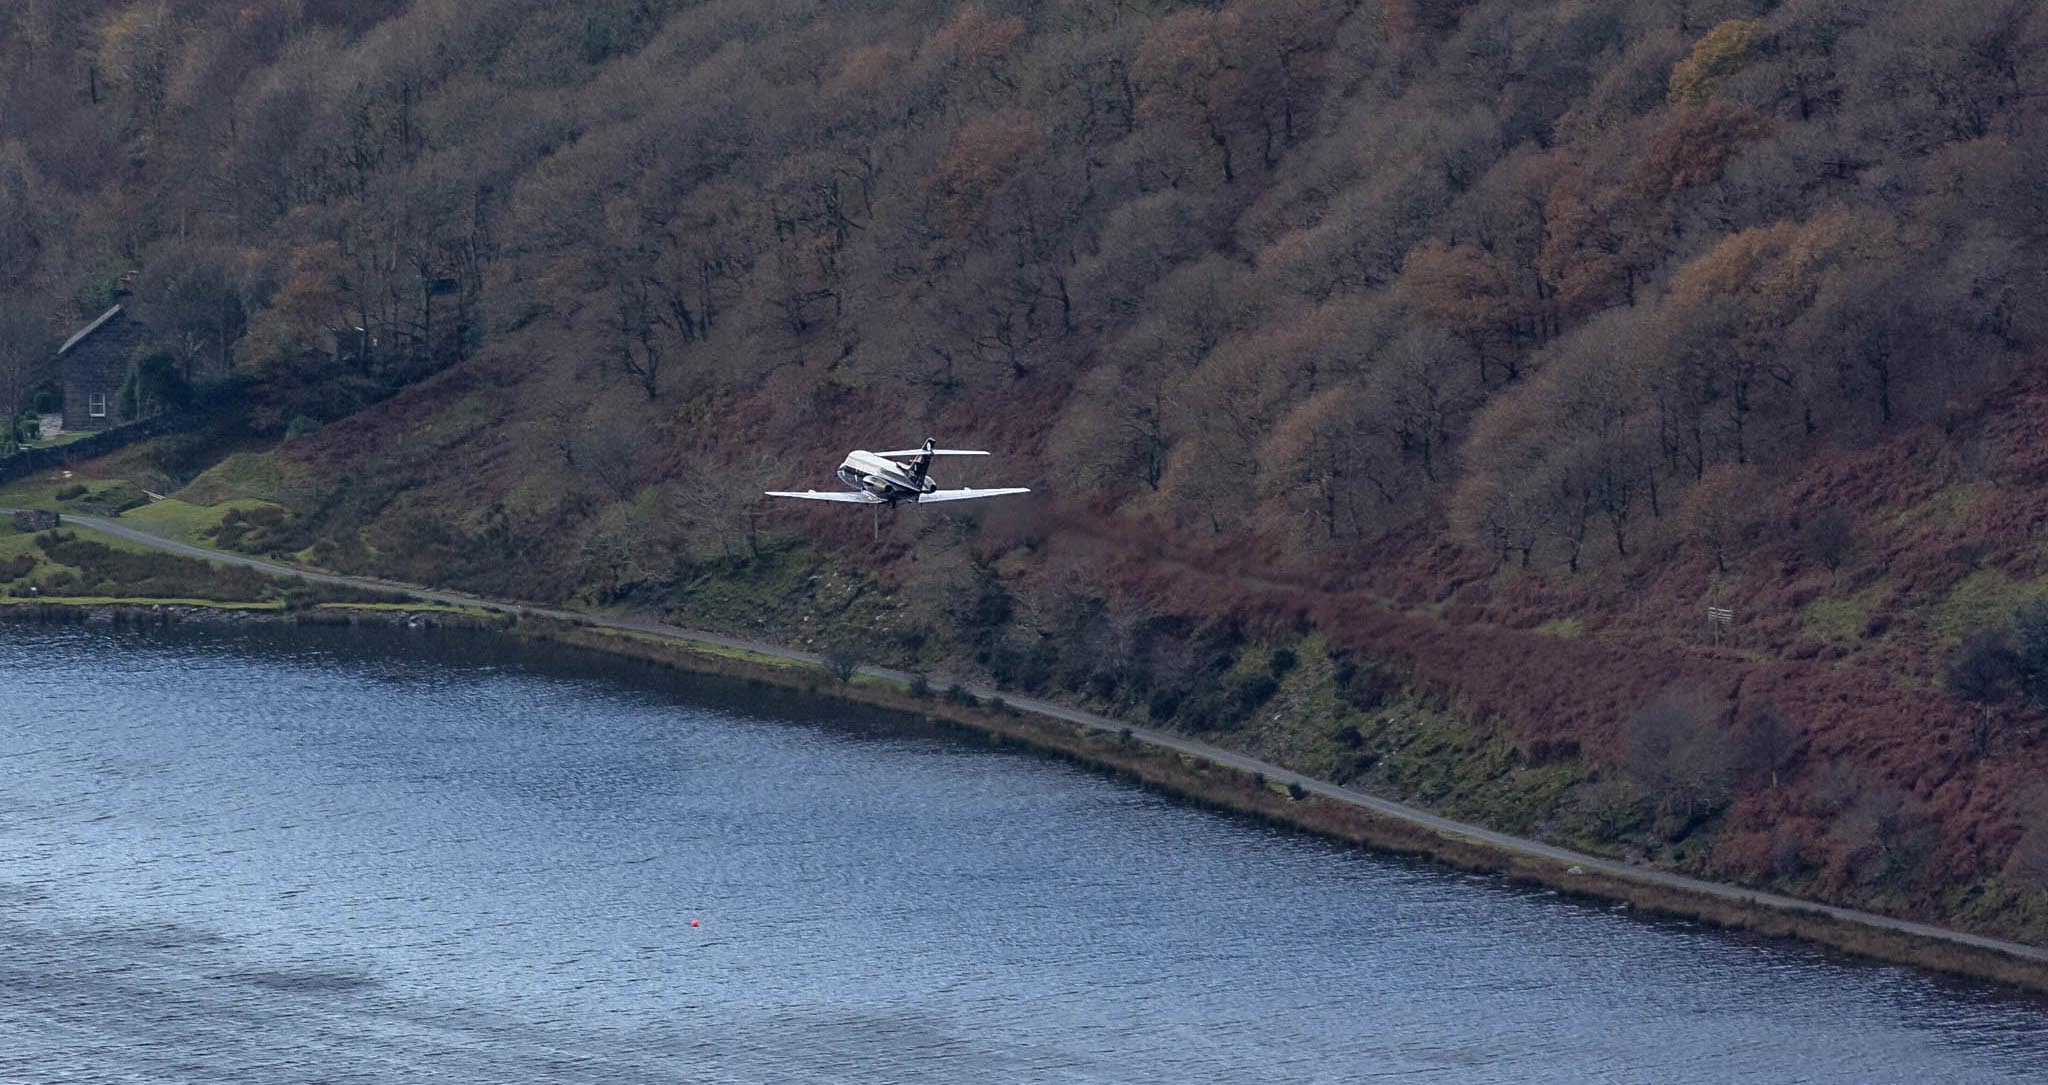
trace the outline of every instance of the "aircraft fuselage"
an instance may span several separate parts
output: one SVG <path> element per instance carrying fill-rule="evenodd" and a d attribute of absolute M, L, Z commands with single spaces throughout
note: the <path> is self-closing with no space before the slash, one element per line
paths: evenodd
<path fill-rule="evenodd" d="M 905 500 L 915 500 L 920 494 L 937 490 L 937 484 L 927 475 L 920 479 L 915 476 L 911 468 L 864 450 L 856 450 L 848 455 L 836 471 L 837 477 L 849 487 L 867 492 L 890 503 Z"/>

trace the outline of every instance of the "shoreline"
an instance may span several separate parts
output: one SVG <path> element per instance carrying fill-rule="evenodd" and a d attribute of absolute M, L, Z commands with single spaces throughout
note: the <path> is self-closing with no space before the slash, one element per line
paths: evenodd
<path fill-rule="evenodd" d="M 583 616 L 434 592 L 426 604 L 322 604 L 297 610 L 193 601 L 47 599 L 0 608 L 0 619 L 68 623 L 267 622 L 424 625 L 507 634 L 676 668 L 783 687 L 839 701 L 915 715 L 1093 767 L 1186 801 L 1374 851 L 1423 858 L 1456 870 L 1500 874 L 1513 883 L 1546 887 L 1570 896 L 1625 904 L 1655 914 L 1768 937 L 1797 939 L 1854 957 L 1991 982 L 2037 994 L 2048 994 L 2048 950 L 1606 860 L 1460 823 L 1198 742 L 1029 698 L 1004 698 L 999 691 L 965 686 L 973 705 L 934 689 L 912 693 L 913 674 L 864 665 L 849 680 L 839 681 L 816 655 L 648 623 Z"/>

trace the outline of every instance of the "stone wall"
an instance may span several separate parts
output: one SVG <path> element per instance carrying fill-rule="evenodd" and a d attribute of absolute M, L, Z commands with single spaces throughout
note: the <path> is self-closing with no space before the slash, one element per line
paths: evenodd
<path fill-rule="evenodd" d="M 99 431 L 81 439 L 60 446 L 28 448 L 0 459 L 0 483 L 11 481 L 28 475 L 103 455 L 138 440 L 180 429 L 187 420 L 181 415 L 165 414 Z"/>

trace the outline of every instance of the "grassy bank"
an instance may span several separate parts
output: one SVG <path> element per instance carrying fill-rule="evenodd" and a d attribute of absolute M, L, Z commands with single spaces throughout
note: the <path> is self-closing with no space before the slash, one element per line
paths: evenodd
<path fill-rule="evenodd" d="M 943 693 L 889 676 L 862 673 L 841 681 L 829 668 L 779 656 L 649 632 L 443 605 L 323 603 L 288 610 L 273 602 L 74 598 L 41 600 L 0 609 L 0 617 L 31 620 L 159 623 L 189 620 L 286 620 L 319 624 L 400 622 L 494 631 L 715 675 L 803 690 L 818 696 L 917 715 L 1094 767 L 1202 806 L 1243 815 L 1377 851 L 1422 857 L 1460 870 L 1503 873 L 1512 880 L 1758 935 L 1801 939 L 1866 959 L 1903 964 L 2048 993 L 2048 964 L 1991 950 L 1835 918 L 1817 911 L 1790 909 L 1622 877 L 1429 827 L 1278 783 L 1263 775 L 1143 741 L 1130 733 L 1079 724 L 973 697 L 956 688 Z"/>

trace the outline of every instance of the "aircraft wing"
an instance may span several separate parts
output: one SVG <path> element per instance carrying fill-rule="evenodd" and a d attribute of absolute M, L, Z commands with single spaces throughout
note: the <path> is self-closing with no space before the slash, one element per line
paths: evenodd
<path fill-rule="evenodd" d="M 917 497 L 918 503 L 929 503 L 975 499 L 1030 492 L 1028 488 L 996 488 L 992 489 L 963 489 L 939 490 L 922 494 Z"/>
<path fill-rule="evenodd" d="M 882 503 L 882 499 L 864 491 L 822 492 L 813 490 L 801 492 L 785 492 L 769 491 L 764 493 L 768 496 L 773 496 L 820 501 L 873 504 Z"/>
<path fill-rule="evenodd" d="M 940 449 L 913 449 L 909 450 L 886 451 L 872 454 L 887 458 L 912 458 L 924 456 L 982 456 L 989 455 L 987 451 Z"/>

